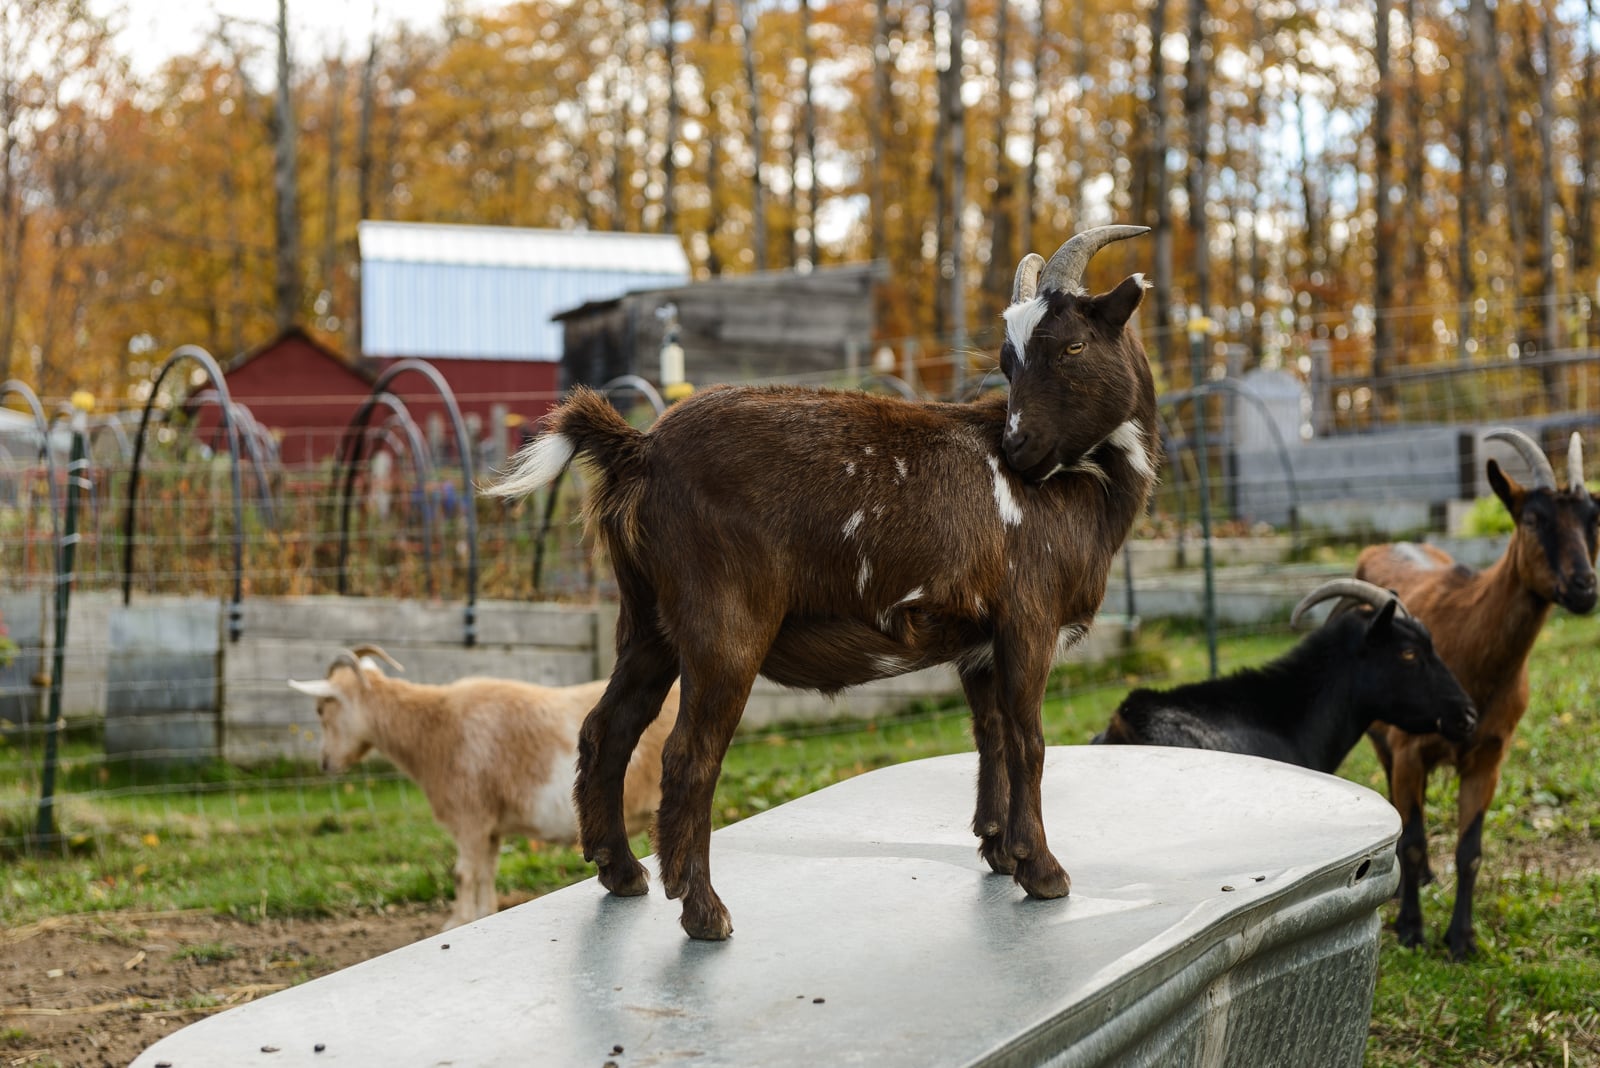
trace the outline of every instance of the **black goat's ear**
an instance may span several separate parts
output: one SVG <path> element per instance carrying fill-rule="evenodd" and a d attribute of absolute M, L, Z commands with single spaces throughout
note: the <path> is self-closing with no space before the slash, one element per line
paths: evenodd
<path fill-rule="evenodd" d="M 1001 347 L 999 358 L 999 363 L 1002 373 L 1009 382 L 1012 378 L 1016 357 L 1015 348 L 1008 338 Z"/>
<path fill-rule="evenodd" d="M 1509 475 L 1503 471 L 1495 459 L 1491 458 L 1487 462 L 1487 475 L 1490 486 L 1514 519 L 1520 519 L 1520 514 L 1527 491 Z"/>
<path fill-rule="evenodd" d="M 1093 298 L 1093 314 L 1114 331 L 1120 331 L 1140 305 L 1147 285 L 1141 273 L 1130 276 L 1109 292 Z"/>
<path fill-rule="evenodd" d="M 1372 620 L 1368 625 L 1366 633 L 1369 640 L 1387 632 L 1391 626 L 1399 603 L 1398 598 L 1391 597 L 1375 614 Z"/>

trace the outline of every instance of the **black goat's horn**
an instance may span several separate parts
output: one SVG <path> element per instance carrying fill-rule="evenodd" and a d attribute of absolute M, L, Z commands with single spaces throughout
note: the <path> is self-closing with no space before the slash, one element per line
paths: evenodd
<path fill-rule="evenodd" d="M 352 647 L 349 651 L 357 657 L 373 657 L 388 665 L 396 671 L 403 673 L 405 669 L 397 660 L 376 644 L 367 643 Z"/>
<path fill-rule="evenodd" d="M 1585 488 L 1583 466 L 1582 440 L 1579 432 L 1574 431 L 1569 440 L 1567 460 L 1569 488 L 1572 492 L 1577 492 Z"/>
<path fill-rule="evenodd" d="M 1490 432 L 1485 436 L 1485 440 L 1498 440 L 1510 445 L 1530 468 L 1533 476 L 1533 488 L 1552 491 L 1556 489 L 1556 479 L 1552 466 L 1542 450 L 1534 441 L 1521 431 L 1509 428 L 1502 428 Z"/>
<path fill-rule="evenodd" d="M 1083 274 L 1092 257 L 1108 244 L 1141 235 L 1149 231 L 1149 227 L 1133 225 L 1109 225 L 1089 229 L 1072 237 L 1062 244 L 1046 265 L 1038 282 L 1038 289 L 1065 292 L 1075 291 L 1080 287 Z"/>
<path fill-rule="evenodd" d="M 1303 598 L 1296 606 L 1291 615 L 1291 628 L 1297 628 L 1304 614 L 1312 607 L 1324 601 L 1335 598 L 1348 598 L 1370 605 L 1375 609 L 1380 609 L 1392 599 L 1396 601 L 1396 613 L 1402 617 L 1411 618 L 1409 614 L 1394 592 L 1366 581 L 1352 578 L 1341 578 L 1324 583 Z"/>
<path fill-rule="evenodd" d="M 1028 253 L 1020 262 L 1015 275 L 1011 301 L 1013 305 L 1031 300 L 1037 295 L 1040 275 L 1045 266 L 1044 258 L 1036 253 Z"/>

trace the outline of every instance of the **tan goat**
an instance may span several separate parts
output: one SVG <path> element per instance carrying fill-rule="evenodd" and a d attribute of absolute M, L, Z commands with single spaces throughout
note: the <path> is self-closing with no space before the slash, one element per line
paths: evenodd
<path fill-rule="evenodd" d="M 435 817 L 456 841 L 455 906 L 445 930 L 496 911 L 495 872 L 502 835 L 518 834 L 545 841 L 577 843 L 578 831 L 573 794 L 579 728 L 606 688 L 606 680 L 565 687 L 550 687 L 494 678 L 466 677 L 447 685 L 414 684 L 385 675 L 376 661 L 381 659 L 400 671 L 400 665 L 380 649 L 371 645 L 338 654 L 324 679 L 288 682 L 292 688 L 316 698 L 322 731 L 321 765 L 324 772 L 342 773 L 373 749 L 385 755 L 423 789 Z M 624 794 L 629 833 L 647 828 L 660 802 L 661 747 L 678 714 L 678 686 L 674 684 L 660 716 L 642 737 L 627 766 Z"/>

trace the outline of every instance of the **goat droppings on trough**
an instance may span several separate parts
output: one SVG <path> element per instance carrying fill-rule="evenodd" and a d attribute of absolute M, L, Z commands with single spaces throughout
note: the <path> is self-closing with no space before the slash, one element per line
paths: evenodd
<path fill-rule="evenodd" d="M 980 771 L 973 826 L 983 861 L 1038 899 L 1066 896 L 1071 882 L 1046 843 L 1039 792 L 1044 767 L 1040 707 L 1058 637 L 1083 635 L 1103 600 L 1109 568 L 1154 483 L 1156 409 L 1150 366 L 1131 322 L 1145 289 L 1136 276 L 1097 296 L 1082 289 L 1083 273 L 1095 251 L 1147 229 L 1113 225 L 1084 232 L 1064 243 L 1048 261 L 1031 253 L 1019 264 L 1000 357 L 1011 390 L 963 404 L 923 403 L 861 393 L 777 387 L 706 389 L 670 408 L 646 433 L 631 426 L 597 393 L 575 390 L 491 493 L 520 498 L 545 485 L 571 455 L 588 465 L 586 521 L 613 563 L 619 595 L 616 665 L 610 685 L 581 730 L 575 795 L 584 850 L 608 891 L 626 896 L 647 892 L 647 873 L 632 854 L 621 816 L 621 769 L 680 669 L 686 700 L 666 748 L 656 840 L 664 889 L 683 902 L 681 922 L 692 938 L 726 939 L 733 923 L 710 881 L 710 809 L 718 770 L 757 674 L 788 686 L 832 693 L 869 680 L 954 662 L 973 712 Z M 875 458 L 893 462 L 898 490 L 885 494 L 889 481 Z"/>

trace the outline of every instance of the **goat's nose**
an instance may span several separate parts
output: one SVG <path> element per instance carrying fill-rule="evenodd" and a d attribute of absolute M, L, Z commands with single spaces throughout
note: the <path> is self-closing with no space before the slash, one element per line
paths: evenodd
<path fill-rule="evenodd" d="M 1596 592 L 1596 577 L 1593 571 L 1574 576 L 1570 581 L 1570 586 L 1575 593 L 1586 594 Z"/>
<path fill-rule="evenodd" d="M 1008 461 L 1015 463 L 1019 455 L 1022 454 L 1029 440 L 1029 435 L 1027 431 L 1020 429 L 1006 433 L 1003 439 L 1003 450 Z"/>

